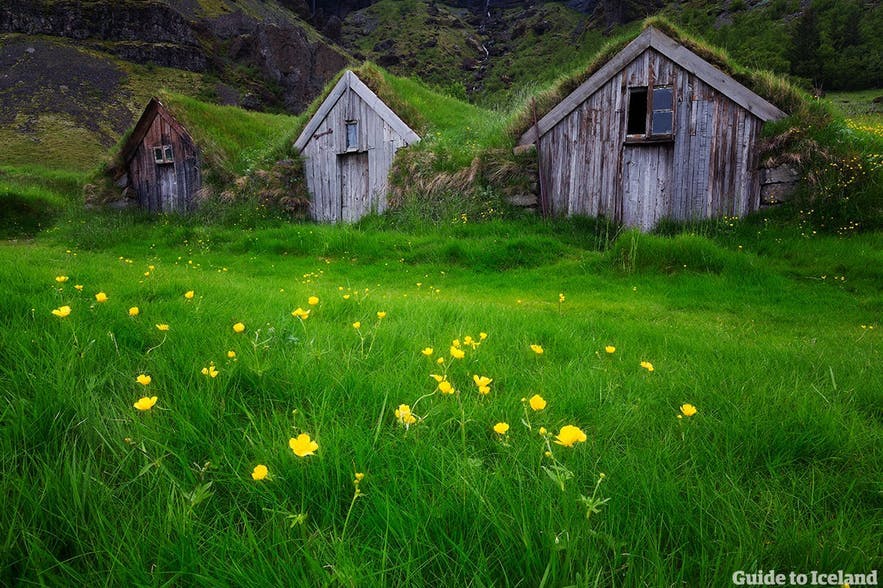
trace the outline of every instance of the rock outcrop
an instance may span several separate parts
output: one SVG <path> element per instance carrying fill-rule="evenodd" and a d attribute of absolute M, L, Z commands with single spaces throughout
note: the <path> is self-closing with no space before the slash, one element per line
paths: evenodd
<path fill-rule="evenodd" d="M 151 0 L 139 2 L 53 0 L 49 1 L 13 0 L 0 5 L 0 32 L 61 37 L 76 40 L 80 45 L 140 64 L 150 64 L 215 75 L 228 87 L 237 87 L 242 105 L 255 108 L 282 107 L 292 113 L 300 113 L 321 90 L 326 82 L 348 62 L 348 56 L 311 31 L 293 13 L 279 12 L 282 16 L 272 19 L 264 19 L 236 10 L 209 17 L 183 13 L 172 4 Z"/>

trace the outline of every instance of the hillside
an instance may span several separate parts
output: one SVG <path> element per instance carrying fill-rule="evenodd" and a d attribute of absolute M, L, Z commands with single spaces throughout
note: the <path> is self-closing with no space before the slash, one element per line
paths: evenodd
<path fill-rule="evenodd" d="M 795 0 L 714 2 L 594 1 L 552 2 L 489 2 L 478 8 L 475 3 L 378 0 L 368 7 L 351 12 L 344 18 L 342 42 L 352 54 L 378 62 L 400 75 L 417 75 L 451 93 L 487 104 L 507 103 L 533 84 L 549 82 L 592 56 L 609 37 L 633 30 L 635 19 L 658 13 L 725 50 L 744 65 L 796 77 L 804 85 L 833 91 L 883 87 L 883 38 L 876 32 L 883 29 L 883 6 L 878 2 L 815 0 L 810 3 Z"/>
<path fill-rule="evenodd" d="M 182 0 L 160 0 L 111 2 L 107 0 L 80 2 L 69 0 L 40 0 L 33 2 L 0 4 L 0 33 L 48 36 L 72 40 L 77 46 L 134 63 L 174 68 L 207 76 L 210 82 L 203 89 L 204 95 L 224 104 L 235 104 L 257 109 L 285 110 L 292 113 L 302 110 L 330 77 L 348 61 L 346 54 L 325 39 L 295 13 L 274 1 L 244 0 L 217 0 L 198 2 Z"/>

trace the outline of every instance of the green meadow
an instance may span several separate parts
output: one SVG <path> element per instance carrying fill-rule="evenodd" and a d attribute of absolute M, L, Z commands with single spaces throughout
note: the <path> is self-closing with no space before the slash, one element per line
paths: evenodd
<path fill-rule="evenodd" d="M 774 216 L 708 223 L 668 236 L 615 232 L 586 219 L 455 222 L 411 232 L 392 231 L 376 218 L 348 228 L 270 222 L 251 228 L 114 212 L 69 216 L 34 239 L 0 244 L 0 492 L 6 501 L 0 513 L 0 579 L 4 584 L 77 585 L 514 585 L 543 586 L 724 585 L 735 570 L 870 571 L 881 562 L 881 335 L 883 240 L 878 232 L 841 236 L 815 234 Z M 482 395 L 473 376 L 492 378 Z M 253 479 L 258 465 L 266 466 L 266 478 Z"/>

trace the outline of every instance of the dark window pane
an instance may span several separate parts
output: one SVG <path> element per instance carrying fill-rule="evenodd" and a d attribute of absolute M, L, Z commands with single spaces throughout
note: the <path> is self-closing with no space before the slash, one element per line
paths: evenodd
<path fill-rule="evenodd" d="M 173 161 L 173 154 L 172 147 L 170 146 L 165 146 L 165 160 L 170 162 Z"/>
<path fill-rule="evenodd" d="M 346 122 L 346 149 L 349 150 L 358 148 L 358 122 Z"/>
<path fill-rule="evenodd" d="M 651 129 L 653 135 L 667 135 L 672 134 L 673 126 L 673 115 L 672 111 L 669 110 L 665 111 L 654 111 L 652 117 Z"/>
<path fill-rule="evenodd" d="M 655 88 L 653 94 L 653 110 L 671 110 L 673 102 L 673 92 L 671 87 Z"/>
<path fill-rule="evenodd" d="M 646 133 L 647 103 L 647 88 L 640 88 L 638 89 L 631 89 L 629 95 L 627 130 L 627 135 L 642 135 Z"/>
<path fill-rule="evenodd" d="M 163 155 L 162 148 L 160 147 L 154 147 L 153 150 L 154 154 L 155 162 L 160 163 L 163 161 Z"/>

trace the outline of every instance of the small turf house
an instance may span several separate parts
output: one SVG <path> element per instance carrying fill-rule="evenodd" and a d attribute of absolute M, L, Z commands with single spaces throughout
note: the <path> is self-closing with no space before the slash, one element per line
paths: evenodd
<path fill-rule="evenodd" d="M 536 145 L 539 161 L 541 206 L 547 214 L 602 216 L 648 231 L 662 218 L 685 220 L 724 216 L 741 216 L 760 208 L 760 183 L 758 142 L 764 122 L 786 116 L 782 111 L 656 28 L 650 26 L 520 136 L 519 146 Z"/>
<path fill-rule="evenodd" d="M 349 69 L 329 93 L 296 141 L 294 146 L 303 158 L 307 186 L 311 196 L 311 217 L 318 221 L 335 222 L 354 222 L 372 211 L 383 212 L 387 206 L 388 174 L 397 150 L 419 141 L 420 137 L 410 128 L 370 89 Z"/>
<path fill-rule="evenodd" d="M 157 98 L 152 97 L 123 147 L 121 155 L 128 186 L 133 192 L 140 206 L 152 212 L 172 212 L 183 213 L 193 208 L 194 195 L 201 187 L 201 167 L 199 150 L 189 133 Z"/>

